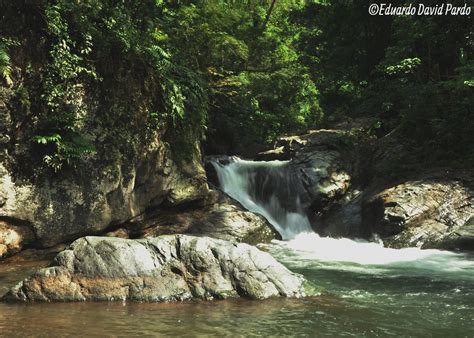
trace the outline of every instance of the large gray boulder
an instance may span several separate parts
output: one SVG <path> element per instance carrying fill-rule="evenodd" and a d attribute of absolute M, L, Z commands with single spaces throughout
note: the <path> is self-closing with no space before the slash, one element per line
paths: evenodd
<path fill-rule="evenodd" d="M 103 237 L 86 237 L 76 240 L 69 248 L 57 255 L 50 267 L 41 269 L 15 286 L 3 297 L 3 301 L 104 301 L 108 300 L 161 301 L 171 301 L 195 299 L 223 299 L 231 297 L 244 297 L 254 299 L 261 299 L 278 296 L 289 297 L 304 297 L 304 279 L 300 276 L 292 273 L 268 254 L 246 244 L 237 244 L 222 240 L 182 235 L 170 235 L 154 238 L 137 240 Z"/>

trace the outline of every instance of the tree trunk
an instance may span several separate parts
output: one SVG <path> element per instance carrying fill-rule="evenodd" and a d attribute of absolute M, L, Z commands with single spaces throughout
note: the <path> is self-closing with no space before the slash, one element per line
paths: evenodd
<path fill-rule="evenodd" d="M 263 34 L 269 21 L 271 15 L 275 5 L 276 1 L 277 0 L 272 0 L 271 4 L 268 10 L 263 24 L 261 30 L 261 34 Z"/>

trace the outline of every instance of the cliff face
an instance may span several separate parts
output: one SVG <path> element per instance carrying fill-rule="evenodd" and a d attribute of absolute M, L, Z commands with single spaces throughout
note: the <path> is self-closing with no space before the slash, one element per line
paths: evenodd
<path fill-rule="evenodd" d="M 4 5 L 0 27 L 0 52 L 5 62 L 0 79 L 0 218 L 4 230 L 0 231 L 0 251 L 12 251 L 4 248 L 21 248 L 23 230 L 34 235 L 24 236 L 26 241 L 41 246 L 49 246 L 85 235 L 99 233 L 111 226 L 115 226 L 143 213 L 147 209 L 163 205 L 174 206 L 206 198 L 208 190 L 199 147 L 206 111 L 196 102 L 203 102 L 199 85 L 191 79 L 191 71 L 179 66 L 155 41 L 152 29 L 142 23 L 158 15 L 133 6 L 120 12 L 107 5 L 92 10 L 82 3 L 53 5 L 43 2 L 31 6 L 18 2 L 11 2 Z"/>
<path fill-rule="evenodd" d="M 35 235 L 37 243 L 42 246 L 49 246 L 88 234 L 99 233 L 111 225 L 121 223 L 144 212 L 148 208 L 156 207 L 164 203 L 172 206 L 203 199 L 208 191 L 205 174 L 200 161 L 200 152 L 197 141 L 189 148 L 186 160 L 177 161 L 170 146 L 161 139 L 162 133 L 157 133 L 148 142 L 144 142 L 136 152 L 127 156 L 106 143 L 99 144 L 100 149 L 96 155 L 82 160 L 78 167 L 65 169 L 55 173 L 47 170 L 35 175 L 25 175 L 30 166 L 36 165 L 34 161 L 19 163 L 31 151 L 29 143 L 24 139 L 13 145 L 8 144 L 14 139 L 11 122 L 13 115 L 18 113 L 8 107 L 13 107 L 11 100 L 0 101 L 1 131 L 3 147 L 0 165 L 0 215 L 7 225 L 29 227 Z M 88 129 L 93 139 L 101 138 L 101 131 Z M 94 112 L 86 111 L 86 116 Z M 115 152 L 107 154 L 108 149 Z"/>

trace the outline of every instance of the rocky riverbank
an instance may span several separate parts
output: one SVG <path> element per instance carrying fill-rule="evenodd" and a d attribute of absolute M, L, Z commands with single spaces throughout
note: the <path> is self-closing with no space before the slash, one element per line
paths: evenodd
<path fill-rule="evenodd" d="M 285 179 L 291 180 L 290 184 L 282 184 L 282 190 L 292 187 L 285 199 L 290 207 L 295 195 L 317 232 L 328 236 L 358 238 L 380 237 L 386 245 L 394 247 L 416 247 L 473 250 L 472 218 L 474 214 L 472 174 L 447 169 L 411 170 L 415 160 L 403 145 L 390 136 L 379 139 L 365 137 L 351 129 L 314 130 L 306 134 L 282 137 L 277 141 L 274 148 L 256 155 L 257 160 L 289 160 Z M 121 193 L 111 188 L 98 193 L 91 192 L 105 186 L 76 182 L 74 178 L 60 178 L 56 185 L 45 182 L 33 185 L 13 180 L 6 170 L 3 177 L 3 203 L 0 207 L 3 216 L 0 222 L 0 258 L 17 253 L 25 246 L 44 247 L 73 240 L 83 235 L 103 234 L 112 237 L 135 238 L 151 237 L 167 234 L 185 233 L 253 244 L 267 242 L 281 237 L 264 218 L 243 209 L 241 205 L 217 190 L 209 190 L 201 162 L 195 158 L 193 175 L 189 170 L 185 180 L 178 179 L 174 172 L 180 172 L 170 161 L 157 161 L 144 177 L 131 180 L 128 188 L 124 190 L 124 179 L 119 176 L 115 180 Z M 206 165 L 207 175 L 215 188 L 218 184 L 212 165 Z M 226 162 L 226 158 L 222 156 L 213 160 Z M 161 172 L 159 165 L 170 168 Z M 48 214 L 56 210 L 55 217 Z"/>
<path fill-rule="evenodd" d="M 282 238 L 264 217 L 246 210 L 237 202 L 217 190 L 209 189 L 207 185 L 175 190 L 170 182 L 169 196 L 174 191 L 189 191 L 191 195 L 176 195 L 156 204 L 145 204 L 121 222 L 111 222 L 99 227 L 92 226 L 75 235 L 100 233 L 105 237 L 84 237 L 77 240 L 67 249 L 59 253 L 48 268 L 41 269 L 14 287 L 5 295 L 4 300 L 25 301 L 71 301 L 104 300 L 169 301 L 193 299 L 219 299 L 231 297 L 243 297 L 259 299 L 278 296 L 300 297 L 305 295 L 303 279 L 287 270 L 269 255 L 243 242 L 255 245 Z M 394 156 L 386 146 L 393 144 L 393 140 L 363 138 L 349 130 L 317 130 L 305 134 L 280 138 L 275 148 L 256 155 L 259 160 L 285 160 L 284 165 L 254 167 L 251 184 L 262 187 L 253 198 L 260 199 L 273 194 L 278 198 L 280 207 L 288 212 L 305 212 L 317 233 L 333 237 L 365 238 L 380 237 L 387 246 L 472 250 L 474 241 L 473 224 L 473 179 L 466 173 L 440 171 L 420 172 L 407 171 L 397 178 L 386 173 Z M 35 219 L 19 219 L 7 216 L 0 223 L 0 248 L 4 257 L 20 251 L 24 245 L 45 246 L 72 238 L 71 233 L 46 235 L 46 229 L 53 231 L 55 227 L 42 229 L 44 240 L 38 240 L 38 233 L 31 225 Z M 206 165 L 207 175 L 215 189 L 218 183 L 212 165 Z M 11 199 L 9 210 L 23 210 L 17 199 Z M 37 209 L 42 205 L 31 203 L 33 215 L 44 215 Z M 209 159 L 224 164 L 232 160 L 225 157 Z M 202 165 L 198 160 L 196 174 L 205 175 Z M 87 204 L 90 213 L 98 211 Z M 69 213 L 73 222 L 77 214 Z M 60 216 L 67 213 L 66 207 Z"/>
<path fill-rule="evenodd" d="M 474 242 L 472 221 L 474 214 L 474 180 L 472 173 L 446 168 L 421 168 L 407 146 L 393 134 L 378 139 L 365 136 L 360 129 L 317 130 L 301 135 L 283 137 L 276 142 L 274 149 L 258 154 L 255 158 L 264 160 L 277 159 L 289 160 L 289 174 L 296 182 L 300 182 L 296 189 L 315 230 L 322 235 L 337 237 L 364 238 L 380 237 L 388 247 L 402 247 L 442 248 L 452 250 L 474 250 Z"/>

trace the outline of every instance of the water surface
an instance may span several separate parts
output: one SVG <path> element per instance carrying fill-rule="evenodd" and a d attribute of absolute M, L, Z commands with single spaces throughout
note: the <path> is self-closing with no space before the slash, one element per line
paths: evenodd
<path fill-rule="evenodd" d="M 275 243 L 265 247 L 293 270 L 303 274 L 316 285 L 326 290 L 322 296 L 299 299 L 274 299 L 263 301 L 235 300 L 154 304 L 126 302 L 96 303 L 0 304 L 0 336 L 68 336 L 72 335 L 91 336 L 257 336 L 263 335 L 318 336 L 326 335 L 349 336 L 379 336 L 394 335 L 427 336 L 474 336 L 474 260 L 471 256 L 446 253 L 429 257 L 417 257 L 381 264 L 361 264 L 354 262 L 318 258 L 308 252 L 294 250 L 288 247 L 288 243 Z M 0 264 L 0 290 L 4 290 L 33 270 L 34 262 L 26 266 Z M 440 268 L 436 268 L 433 262 L 439 262 Z M 45 262 L 36 262 L 42 267 Z"/>
<path fill-rule="evenodd" d="M 311 226 L 305 214 L 301 211 L 298 196 L 293 196 L 291 180 L 287 179 L 286 162 L 255 162 L 236 159 L 228 165 L 215 164 L 222 189 L 248 209 L 266 217 L 286 240 L 260 246 L 292 270 L 305 276 L 314 286 L 319 295 L 302 299 L 272 299 L 264 301 L 237 300 L 150 304 L 125 302 L 105 303 L 10 304 L 0 303 L 0 336 L 11 336 L 195 336 L 407 336 L 474 337 L 474 259 L 473 255 L 435 250 L 422 250 L 417 248 L 399 249 L 384 248 L 382 244 L 346 239 L 322 238 L 311 232 Z M 33 271 L 36 266 L 45 266 L 45 261 L 9 261 L 0 264 L 0 294 Z M 287 200 L 290 195 L 294 197 L 290 204 Z"/>

